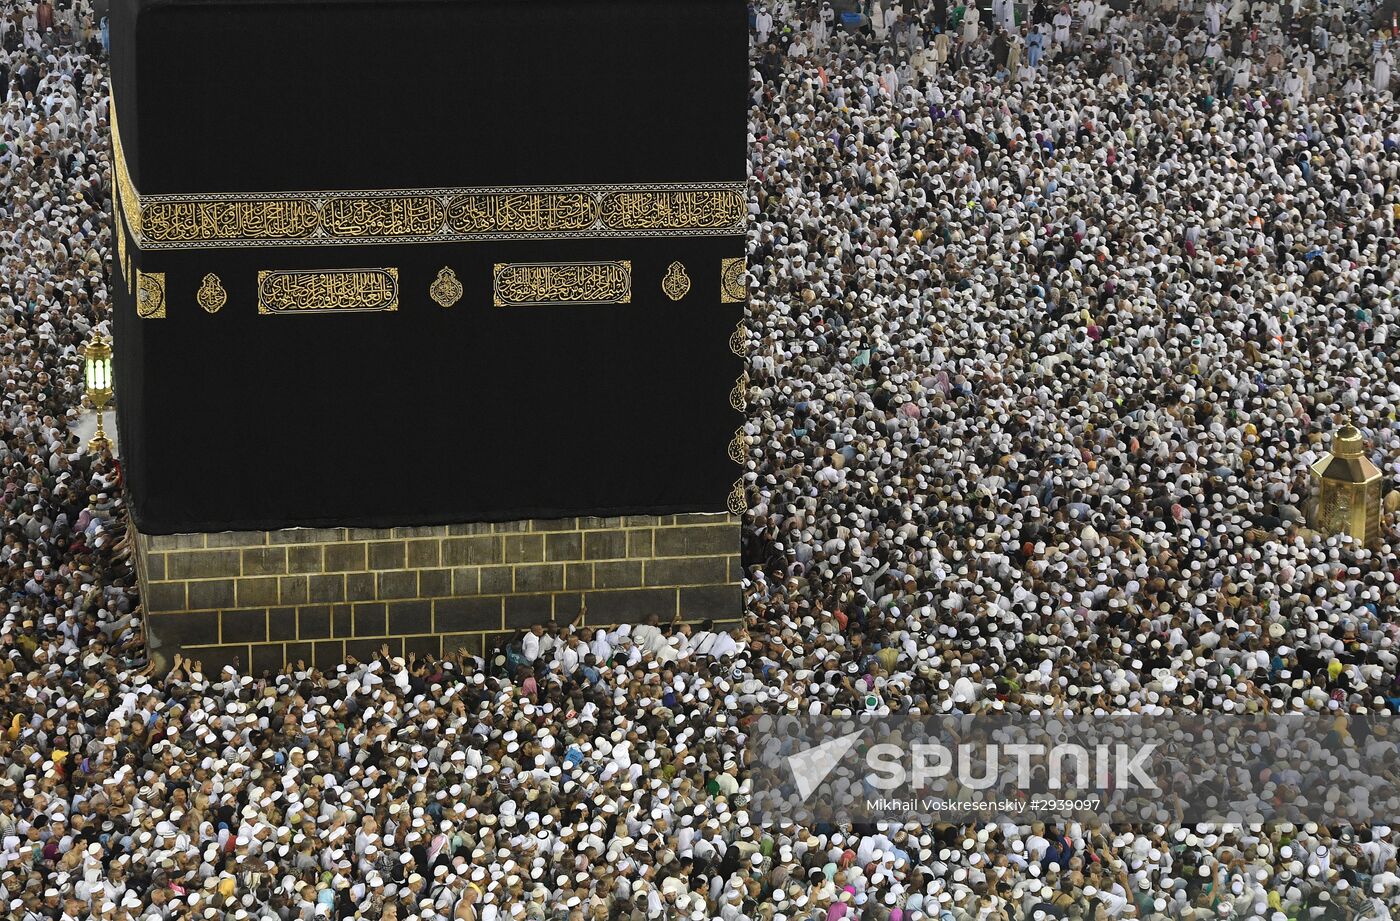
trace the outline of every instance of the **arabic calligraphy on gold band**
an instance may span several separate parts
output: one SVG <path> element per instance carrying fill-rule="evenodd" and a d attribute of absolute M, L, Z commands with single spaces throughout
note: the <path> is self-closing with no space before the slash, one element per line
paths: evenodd
<path fill-rule="evenodd" d="M 258 276 L 258 313 L 263 314 L 320 314 L 350 312 L 395 311 L 398 306 L 398 268 L 364 268 L 340 270 L 287 270 L 259 271 Z"/>
<path fill-rule="evenodd" d="M 545 192 L 516 191 L 512 192 L 471 192 L 450 197 L 446 210 L 446 230 L 455 235 L 474 236 L 504 233 L 568 233 L 588 230 L 598 223 L 599 207 L 597 195 L 589 190 Z"/>
<path fill-rule="evenodd" d="M 743 233 L 746 208 L 740 184 L 711 184 L 694 186 L 630 188 L 623 193 L 609 186 L 509 189 L 419 190 L 408 192 L 337 192 L 254 195 L 142 196 L 130 225 L 139 229 L 138 240 L 144 249 L 299 244 L 313 245 L 486 240 L 718 235 Z"/>
<path fill-rule="evenodd" d="M 324 191 L 139 194 L 124 152 L 115 101 L 109 98 L 112 167 L 119 205 L 136 245 L 144 249 L 302 244 L 311 245 L 584 237 L 712 236 L 744 233 L 747 212 L 744 182 L 607 184 Z"/>
<path fill-rule="evenodd" d="M 655 231 L 660 230 L 728 231 L 743 220 L 746 210 L 742 185 L 732 187 L 653 189 L 604 192 L 601 199 L 602 222 L 613 230 Z"/>
<path fill-rule="evenodd" d="M 305 198 L 265 202 L 247 201 L 181 201 L 146 203 L 141 206 L 142 247 L 149 249 L 155 244 L 200 241 L 208 243 L 233 241 L 252 238 L 284 240 L 309 237 L 318 230 L 320 219 L 316 203 Z"/>
<path fill-rule="evenodd" d="M 493 293 L 495 305 L 507 307 L 630 303 L 631 297 L 631 262 L 626 260 L 615 261 L 562 263 L 510 263 L 496 264 L 493 269 Z"/>

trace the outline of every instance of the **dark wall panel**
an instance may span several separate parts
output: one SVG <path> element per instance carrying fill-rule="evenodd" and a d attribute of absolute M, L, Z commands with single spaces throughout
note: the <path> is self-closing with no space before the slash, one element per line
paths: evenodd
<path fill-rule="evenodd" d="M 125 470 L 137 525 L 150 533 L 324 525 L 394 525 L 651 512 L 721 511 L 738 471 L 726 449 L 742 417 L 727 400 L 742 365 L 728 347 L 744 306 L 721 299 L 721 260 L 744 255 L 742 227 L 722 233 L 316 245 L 267 244 L 140 249 L 128 233 L 130 271 L 165 275 L 165 317 L 138 319 L 134 294 L 117 282 L 116 369 Z M 741 183 L 745 179 L 746 8 L 736 0 L 567 2 L 280 3 L 116 0 L 113 29 L 113 85 L 126 164 L 139 196 L 588 184 Z M 259 314 L 259 271 L 396 268 L 399 306 L 386 312 Z M 504 307 L 492 303 L 494 264 L 630 261 L 633 288 L 628 304 Z M 447 266 L 463 287 L 462 299 L 446 309 L 429 298 L 429 286 Z M 195 296 L 208 273 L 216 273 L 228 299 L 215 314 L 200 308 Z M 662 280 L 672 262 L 682 262 L 692 287 L 679 301 L 663 293 Z"/>

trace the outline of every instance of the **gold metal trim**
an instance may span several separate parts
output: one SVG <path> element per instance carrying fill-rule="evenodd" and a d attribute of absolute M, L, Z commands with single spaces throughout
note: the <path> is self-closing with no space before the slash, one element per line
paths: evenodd
<path fill-rule="evenodd" d="M 258 272 L 258 312 L 263 315 L 284 314 L 317 314 L 395 311 L 398 306 L 399 281 L 397 267 L 325 270 L 271 270 Z"/>
<path fill-rule="evenodd" d="M 160 244 L 182 244 L 193 241 L 209 245 L 255 239 L 284 242 L 308 238 L 317 232 L 321 220 L 316 202 L 308 199 L 286 199 L 273 201 L 187 201 L 146 203 L 142 204 L 143 249 L 172 248 Z"/>
<path fill-rule="evenodd" d="M 746 262 L 746 257 L 725 258 L 721 262 L 721 302 L 726 303 L 742 303 L 747 301 L 747 289 L 745 284 Z"/>
<path fill-rule="evenodd" d="M 676 261 L 671 263 L 661 283 L 662 290 L 672 301 L 678 301 L 688 293 L 691 287 L 691 281 L 682 263 Z"/>
<path fill-rule="evenodd" d="M 604 193 L 601 202 L 601 217 L 604 225 L 615 230 L 653 231 L 658 230 L 727 232 L 736 222 L 742 224 L 747 214 L 743 183 L 735 183 L 728 187 L 694 188 L 675 186 L 664 188 L 618 189 Z"/>
<path fill-rule="evenodd" d="M 144 272 L 138 268 L 136 272 L 136 307 L 138 316 L 143 319 L 166 318 L 166 273 Z"/>
<path fill-rule="evenodd" d="M 559 263 L 498 263 L 493 266 L 493 303 L 499 307 L 578 305 L 594 305 L 630 303 L 632 281 L 630 260 Z"/>

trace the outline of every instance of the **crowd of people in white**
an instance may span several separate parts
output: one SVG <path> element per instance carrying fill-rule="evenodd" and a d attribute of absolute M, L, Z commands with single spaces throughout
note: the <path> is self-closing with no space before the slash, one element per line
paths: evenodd
<path fill-rule="evenodd" d="M 760 714 L 877 709 L 894 713 L 1281 713 L 1386 718 L 1399 709 L 1396 491 L 1374 548 L 1308 530 L 1309 470 L 1343 422 L 1358 426 L 1390 492 L 1400 469 L 1395 220 L 1400 216 L 1400 110 L 1391 94 L 1391 34 L 1375 3 L 1297 0 L 1030 3 L 778 3 L 752 7 L 750 409 L 744 625 L 729 633 L 654 622 L 585 637 L 554 625 L 529 631 L 515 660 L 378 658 L 325 672 L 292 662 L 279 674 L 210 673 L 183 658 L 163 674 L 147 663 L 116 464 L 76 438 L 82 342 L 108 325 L 111 185 L 102 12 L 48 1 L 8 5 L 0 27 L 0 472 L 4 488 L 0 546 L 0 914 L 25 921 L 233 921 L 721 918 L 725 921 L 1391 918 L 1400 904 L 1396 837 L 1389 824 L 1108 825 L 1091 821 L 917 825 L 753 820 L 745 735 Z"/>

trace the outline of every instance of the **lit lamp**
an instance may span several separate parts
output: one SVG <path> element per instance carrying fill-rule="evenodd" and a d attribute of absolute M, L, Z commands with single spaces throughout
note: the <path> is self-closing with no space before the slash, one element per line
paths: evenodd
<path fill-rule="evenodd" d="M 112 351 L 109 338 L 95 333 L 84 349 L 86 392 L 97 412 L 97 427 L 94 436 L 88 443 L 89 451 L 95 453 L 111 449 L 111 442 L 106 436 L 103 425 L 103 412 L 112 397 Z"/>
<path fill-rule="evenodd" d="M 1359 542 L 1372 545 L 1379 542 L 1382 499 L 1381 492 L 1381 472 L 1364 454 L 1362 436 L 1354 426 L 1347 424 L 1335 433 L 1330 452 L 1311 467 L 1317 490 L 1313 529 L 1328 534 L 1346 533 Z"/>

